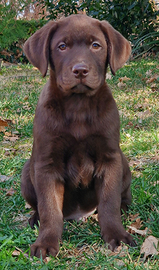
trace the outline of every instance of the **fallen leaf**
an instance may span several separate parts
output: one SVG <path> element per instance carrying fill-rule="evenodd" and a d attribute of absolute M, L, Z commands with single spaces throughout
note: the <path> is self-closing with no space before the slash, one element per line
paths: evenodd
<path fill-rule="evenodd" d="M 139 230 L 133 226 L 128 226 L 129 229 L 128 230 L 129 233 L 134 234 L 138 234 L 144 236 L 146 236 L 149 231 L 149 230 L 150 229 L 146 228 L 143 230 Z"/>
<path fill-rule="evenodd" d="M 13 135 L 12 134 L 11 132 L 10 132 L 4 132 L 4 135 L 8 137 Z"/>
<path fill-rule="evenodd" d="M 8 141 L 14 142 L 20 138 L 17 136 L 11 136 L 7 137 L 9 136 L 4 136 L 4 138 L 7 142 Z"/>
<path fill-rule="evenodd" d="M 153 206 L 154 209 L 157 213 L 159 216 L 159 211 L 156 206 Z"/>
<path fill-rule="evenodd" d="M 43 261 L 47 264 L 48 263 L 53 259 L 50 257 L 46 257 Z"/>
<path fill-rule="evenodd" d="M 6 193 L 6 196 L 13 196 L 14 195 L 16 191 L 11 187 Z"/>
<path fill-rule="evenodd" d="M 92 217 L 92 219 L 96 220 L 98 222 L 99 221 L 98 218 L 98 214 L 94 214 L 90 217 Z"/>
<path fill-rule="evenodd" d="M 123 77 L 119 78 L 120 83 L 121 82 L 125 82 L 130 80 L 131 79 L 126 76 Z"/>
<path fill-rule="evenodd" d="M 142 104 L 138 103 L 134 106 L 134 109 L 138 109 L 136 110 L 141 109 L 139 110 L 143 109 L 143 102 Z"/>
<path fill-rule="evenodd" d="M 21 111 L 21 108 L 19 108 L 15 111 L 18 113 L 22 112 Z"/>
<path fill-rule="evenodd" d="M 130 160 L 129 165 L 130 167 L 134 167 L 135 165 L 135 167 L 140 165 L 141 163 L 141 161 L 139 160 Z"/>
<path fill-rule="evenodd" d="M 142 222 L 140 218 L 138 218 L 135 220 L 136 221 L 132 223 L 131 226 L 131 227 L 135 227 L 136 229 L 140 229 L 142 225 Z"/>
<path fill-rule="evenodd" d="M 4 175 L 0 175 L 0 183 L 8 181 L 10 178 L 10 177 Z"/>
<path fill-rule="evenodd" d="M 24 97 L 24 101 L 28 100 L 28 98 L 30 97 L 26 96 Z"/>
<path fill-rule="evenodd" d="M 154 183 L 155 182 L 150 182 L 151 185 L 155 186 L 159 185 L 159 180 L 158 180 Z"/>
<path fill-rule="evenodd" d="M 31 209 L 31 208 L 30 204 L 26 203 L 25 204 L 25 209 Z"/>
<path fill-rule="evenodd" d="M 158 88 L 157 83 L 156 85 L 155 83 L 151 85 L 151 89 L 153 92 L 158 91 L 159 91 L 159 86 Z"/>
<path fill-rule="evenodd" d="M 16 131 L 12 131 L 12 134 L 19 135 L 19 131 L 15 130 Z"/>
<path fill-rule="evenodd" d="M 120 257 L 125 257 L 127 253 L 128 247 L 122 244 L 120 246 L 116 247 L 114 251 L 112 251 L 114 252 L 110 251 L 110 256 L 114 256 L 115 255 L 120 254 Z"/>
<path fill-rule="evenodd" d="M 9 126 L 8 125 L 8 124 L 6 120 L 2 120 L 0 117 L 0 132 L 5 130 L 5 127 Z"/>
<path fill-rule="evenodd" d="M 26 101 L 22 107 L 22 108 L 26 110 L 30 110 L 31 108 L 29 103 L 27 102 Z"/>
<path fill-rule="evenodd" d="M 125 262 L 124 262 L 121 260 L 117 259 L 116 262 L 118 266 L 121 267 L 125 266 Z M 120 269 L 121 269 L 122 268 L 120 268 Z"/>
<path fill-rule="evenodd" d="M 110 79 L 108 80 L 112 79 L 112 77 L 111 73 L 107 73 L 106 75 L 106 79 Z"/>
<path fill-rule="evenodd" d="M 145 259 L 150 255 L 157 255 L 158 253 L 157 249 L 158 243 L 158 239 L 151 235 L 152 236 L 148 236 L 143 243 L 141 247 L 140 254 L 144 253 L 144 259 Z"/>
<path fill-rule="evenodd" d="M 20 214 L 19 214 L 15 217 L 14 221 L 17 222 L 22 222 L 27 221 L 28 223 L 28 217 L 24 215 Z"/>
<path fill-rule="evenodd" d="M 140 119 L 141 120 L 145 119 L 146 117 L 150 117 L 151 115 L 151 113 L 149 109 L 145 110 L 147 111 L 142 112 L 138 112 L 137 115 Z"/>
<path fill-rule="evenodd" d="M 126 84 L 122 82 L 119 82 L 117 85 L 120 89 L 126 87 Z"/>
<path fill-rule="evenodd" d="M 17 136 L 13 136 L 15 137 L 10 137 L 10 141 L 13 142 L 14 142 L 20 138 Z"/>
<path fill-rule="evenodd" d="M 10 156 L 11 154 L 15 155 L 17 151 L 17 149 L 11 148 L 12 149 L 4 148 L 5 152 L 4 155 L 6 156 Z"/>
<path fill-rule="evenodd" d="M 153 82 L 158 79 L 158 75 L 154 75 L 154 76 L 146 80 L 147 85 L 148 84 Z"/>
<path fill-rule="evenodd" d="M 147 85 L 148 84 L 153 82 L 157 79 L 153 77 L 151 78 L 146 80 Z"/>
<path fill-rule="evenodd" d="M 17 248 L 13 251 L 12 255 L 13 257 L 17 257 L 21 255 L 19 254 L 24 254 L 22 255 L 28 259 L 28 258 L 32 261 L 34 260 L 31 258 L 29 258 L 28 254 L 24 253 L 23 252 L 23 251 L 17 247 L 14 248 Z"/>
<path fill-rule="evenodd" d="M 152 70 L 148 70 L 145 74 L 147 75 L 145 76 L 151 76 L 152 74 Z"/>
<path fill-rule="evenodd" d="M 13 258 L 14 257 L 16 257 L 20 256 L 20 251 L 14 250 L 12 253 Z"/>

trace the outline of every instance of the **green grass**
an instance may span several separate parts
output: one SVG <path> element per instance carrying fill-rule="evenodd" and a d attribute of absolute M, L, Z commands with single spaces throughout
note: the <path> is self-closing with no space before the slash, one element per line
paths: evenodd
<path fill-rule="evenodd" d="M 32 131 L 34 114 L 39 94 L 47 78 L 42 79 L 40 73 L 28 65 L 26 66 L 17 66 L 9 68 L 2 68 L 0 72 L 0 117 L 3 119 L 8 119 L 12 121 L 4 132 L 0 132 L 0 269 L 11 270 L 40 269 L 44 270 L 61 269 L 120 269 L 124 270 L 129 269 L 159 269 L 158 255 L 150 256 L 145 261 L 140 253 L 140 249 L 145 237 L 136 234 L 134 237 L 137 243 L 137 247 L 126 249 L 118 253 L 112 253 L 108 251 L 101 239 L 99 226 L 96 220 L 91 217 L 85 223 L 67 222 L 64 223 L 63 241 L 58 256 L 50 260 L 47 264 L 36 258 L 30 258 L 29 251 L 30 244 L 34 242 L 37 236 L 37 230 L 33 230 L 28 226 L 27 221 L 30 215 L 30 209 L 25 209 L 25 203 L 20 193 L 20 176 L 23 165 L 30 156 L 33 142 Z M 121 148 L 126 155 L 131 167 L 132 175 L 132 189 L 133 201 L 128 213 L 134 216 L 137 212 L 142 222 L 142 229 L 149 228 L 154 237 L 159 238 L 159 190 L 158 186 L 159 172 L 159 77 L 151 83 L 147 83 L 147 79 L 152 77 L 158 73 L 159 63 L 158 59 L 141 59 L 130 63 L 118 71 L 115 77 L 107 81 L 111 88 L 119 109 L 121 122 Z M 117 87 L 119 80 L 125 76 L 130 79 L 125 82 L 126 86 L 122 88 Z M 130 216 L 122 221 L 126 227 L 131 224 Z M 10 138 L 15 136 L 19 137 L 16 141 L 12 142 Z M 15 191 L 7 197 L 7 194 L 11 188 Z M 15 250 L 20 251 L 16 257 L 12 255 Z M 146 74 L 151 69 L 151 75 Z"/>

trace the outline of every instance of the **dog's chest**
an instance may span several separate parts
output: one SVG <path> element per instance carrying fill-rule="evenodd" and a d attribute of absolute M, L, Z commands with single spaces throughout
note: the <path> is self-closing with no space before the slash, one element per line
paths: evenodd
<path fill-rule="evenodd" d="M 87 137 L 97 129 L 97 124 L 99 123 L 98 114 L 98 106 L 92 102 L 89 98 L 85 97 L 86 98 L 80 98 L 78 97 L 73 99 L 73 98 L 68 100 L 68 102 L 66 102 L 64 111 L 65 117 L 65 130 L 67 130 L 73 136 L 78 139 L 82 139 Z"/>

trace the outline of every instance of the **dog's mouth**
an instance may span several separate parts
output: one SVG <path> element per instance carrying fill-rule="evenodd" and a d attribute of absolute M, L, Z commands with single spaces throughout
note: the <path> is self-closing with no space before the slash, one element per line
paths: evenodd
<path fill-rule="evenodd" d="M 78 82 L 80 83 L 72 84 L 72 88 L 70 84 L 58 84 L 58 86 L 64 94 L 64 95 L 79 94 L 83 94 L 87 96 L 91 96 L 95 94 L 98 91 L 99 87 L 94 88 L 94 86 L 92 89 L 91 85 L 89 85 L 83 82 Z"/>
<path fill-rule="evenodd" d="M 84 93 L 88 91 L 91 91 L 92 89 L 92 88 L 84 84 L 80 83 L 71 88 L 71 91 L 75 93 Z"/>
<path fill-rule="evenodd" d="M 95 91 L 96 93 L 96 89 L 94 89 L 90 87 L 87 85 L 80 83 L 71 88 L 71 92 L 73 93 L 80 94 L 87 94 L 85 95 L 90 96 L 94 94 Z"/>

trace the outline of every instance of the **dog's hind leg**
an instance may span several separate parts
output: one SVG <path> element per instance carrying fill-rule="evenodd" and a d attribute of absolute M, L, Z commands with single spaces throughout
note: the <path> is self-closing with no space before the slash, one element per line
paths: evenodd
<path fill-rule="evenodd" d="M 24 198 L 31 206 L 35 211 L 34 213 L 29 220 L 29 223 L 32 229 L 36 224 L 38 227 L 39 214 L 38 216 L 37 205 L 37 199 L 36 195 L 35 190 L 31 181 L 30 172 L 30 160 L 28 160 L 25 164 L 22 171 L 21 184 L 21 191 L 22 195 Z"/>

